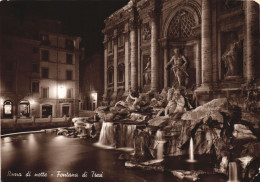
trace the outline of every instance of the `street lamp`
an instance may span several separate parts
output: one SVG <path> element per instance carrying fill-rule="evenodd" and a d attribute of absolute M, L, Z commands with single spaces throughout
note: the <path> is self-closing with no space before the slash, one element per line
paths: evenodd
<path fill-rule="evenodd" d="M 97 93 L 91 93 L 91 96 L 94 101 L 97 101 Z"/>

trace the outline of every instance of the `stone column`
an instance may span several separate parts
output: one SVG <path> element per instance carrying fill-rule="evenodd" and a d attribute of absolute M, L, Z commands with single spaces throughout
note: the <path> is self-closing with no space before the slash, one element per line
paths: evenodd
<path fill-rule="evenodd" d="M 210 5 L 211 0 L 203 0 L 202 3 L 202 16 L 201 35 L 201 49 L 202 69 L 202 87 L 208 90 L 209 89 L 210 89 L 212 82 L 212 49 L 211 30 L 211 3 Z"/>
<path fill-rule="evenodd" d="M 165 89 L 168 88 L 168 70 L 166 69 L 165 68 L 169 60 L 168 45 L 167 38 L 163 38 L 162 40 L 161 38 L 161 44 L 163 48 L 164 62 L 163 70 L 164 74 L 164 87 Z"/>
<path fill-rule="evenodd" d="M 256 62 L 259 61 L 257 56 L 258 54 L 259 49 L 259 45 L 258 40 L 259 42 L 259 6 L 256 2 L 252 1 L 246 1 L 245 15 L 246 25 L 246 64 L 247 62 L 246 68 L 246 72 L 247 80 L 248 82 L 252 81 L 255 78 L 256 74 L 255 66 L 256 68 Z"/>
<path fill-rule="evenodd" d="M 202 41 L 198 40 L 195 46 L 195 55 L 196 53 L 195 57 L 196 71 L 196 85 L 198 88 L 201 84 L 201 42 Z"/>
<path fill-rule="evenodd" d="M 129 88 L 129 37 L 128 28 L 128 24 L 126 24 L 125 27 L 124 37 L 125 43 L 125 90 L 126 94 L 128 94 Z"/>
<path fill-rule="evenodd" d="M 103 41 L 104 45 L 104 91 L 103 100 L 104 102 L 107 98 L 107 81 L 108 83 L 107 76 L 107 60 L 108 56 L 107 43 L 107 35 L 105 35 L 104 42 Z"/>
<path fill-rule="evenodd" d="M 159 49 L 158 42 L 158 25 L 157 16 L 155 12 L 153 10 L 150 14 L 151 22 L 150 20 L 151 26 L 151 90 L 158 91 L 159 85 L 159 78 L 158 59 L 159 61 L 158 53 Z"/>
<path fill-rule="evenodd" d="M 133 91 L 137 91 L 138 89 L 137 66 L 137 55 L 138 57 L 137 45 L 138 41 L 137 40 L 137 35 L 136 24 L 134 20 L 131 20 L 130 23 L 130 34 L 131 50 L 130 54 L 131 54 L 130 58 L 131 66 L 131 90 Z"/>
<path fill-rule="evenodd" d="M 142 73 L 141 68 L 141 48 L 140 50 L 141 42 L 141 31 L 140 24 L 142 23 L 138 22 L 137 29 L 138 41 L 137 46 L 138 58 L 138 62 L 137 60 L 138 64 L 138 90 L 140 90 L 141 86 L 141 77 L 142 79 L 141 71 Z"/>
<path fill-rule="evenodd" d="M 114 92 L 112 97 L 115 99 L 117 95 L 117 85 L 118 77 L 117 79 L 118 75 L 118 59 L 117 61 L 118 56 L 118 52 L 117 37 L 118 37 L 117 35 L 117 31 L 115 28 L 113 36 L 113 48 L 114 60 L 113 58 L 114 62 Z"/>

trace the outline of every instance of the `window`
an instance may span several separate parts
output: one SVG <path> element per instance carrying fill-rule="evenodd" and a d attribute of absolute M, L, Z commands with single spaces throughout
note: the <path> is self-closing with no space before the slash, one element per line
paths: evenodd
<path fill-rule="evenodd" d="M 41 37 L 41 43 L 44 45 L 49 45 L 50 44 L 48 35 L 46 34 L 42 34 Z"/>
<path fill-rule="evenodd" d="M 37 52 L 38 54 L 38 48 L 37 47 L 33 47 L 32 50 L 32 52 L 36 54 Z"/>
<path fill-rule="evenodd" d="M 123 47 L 124 45 L 124 35 L 122 33 L 118 38 L 118 43 L 119 47 Z"/>
<path fill-rule="evenodd" d="M 42 50 L 42 61 L 49 61 L 49 51 L 45 50 Z"/>
<path fill-rule="evenodd" d="M 69 64 L 73 64 L 73 59 L 72 54 L 67 54 L 66 59 L 66 63 Z"/>
<path fill-rule="evenodd" d="M 34 63 L 36 64 L 34 64 L 33 62 L 32 67 L 32 72 L 35 73 L 39 73 L 39 64 Z"/>
<path fill-rule="evenodd" d="M 108 83 L 111 84 L 113 83 L 114 75 L 113 68 L 111 68 L 110 70 L 109 68 L 108 75 Z"/>
<path fill-rule="evenodd" d="M 119 70 L 118 75 L 118 82 L 124 82 L 124 70 Z"/>
<path fill-rule="evenodd" d="M 67 90 L 67 98 L 72 98 L 72 88 L 68 89 Z"/>
<path fill-rule="evenodd" d="M 39 91 L 39 82 L 32 82 L 32 93 L 38 93 Z"/>
<path fill-rule="evenodd" d="M 42 68 L 42 78 L 49 78 L 49 69 L 47 68 Z"/>
<path fill-rule="evenodd" d="M 48 39 L 48 35 L 44 34 L 41 35 L 41 40 L 43 41 L 47 41 Z"/>
<path fill-rule="evenodd" d="M 49 92 L 48 94 L 49 89 L 47 88 L 42 88 L 42 98 L 48 98 Z"/>
<path fill-rule="evenodd" d="M 108 44 L 108 52 L 111 53 L 112 53 L 112 41 L 109 41 Z"/>
<path fill-rule="evenodd" d="M 68 70 L 66 72 L 66 80 L 72 80 L 72 71 Z"/>
<path fill-rule="evenodd" d="M 73 51 L 74 49 L 74 44 L 72 40 L 66 39 L 65 44 L 66 49 L 71 50 Z"/>

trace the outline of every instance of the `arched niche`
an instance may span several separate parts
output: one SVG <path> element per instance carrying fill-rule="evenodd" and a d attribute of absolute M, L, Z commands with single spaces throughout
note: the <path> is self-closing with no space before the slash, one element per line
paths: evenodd
<path fill-rule="evenodd" d="M 111 65 L 108 69 L 107 73 L 108 75 L 107 74 L 108 81 L 107 79 L 108 85 L 109 87 L 113 86 L 114 80 L 114 67 L 112 66 Z"/>
<path fill-rule="evenodd" d="M 196 76 L 199 69 L 196 67 L 196 63 L 200 58 L 200 51 L 199 47 L 200 43 L 200 33 L 201 13 L 201 9 L 200 5 L 193 1 L 190 1 L 190 3 L 181 3 L 174 7 L 172 11 L 169 15 L 164 24 L 163 29 L 163 38 L 168 41 L 165 48 L 167 51 L 167 55 L 165 58 L 165 63 L 169 62 L 171 58 L 174 54 L 173 50 L 176 48 L 180 49 L 181 54 L 186 58 L 188 62 L 187 71 L 188 75 L 189 75 L 187 84 L 184 86 L 190 87 L 196 83 Z M 174 73 L 168 67 L 167 74 L 167 86 L 172 86 L 175 79 L 176 79 Z"/>
<path fill-rule="evenodd" d="M 118 76 L 118 83 L 121 83 L 125 81 L 125 65 L 126 64 L 122 63 L 118 65 L 118 74 L 117 72 Z"/>
<path fill-rule="evenodd" d="M 13 118 L 13 102 L 11 100 L 7 100 L 3 102 L 3 114 L 4 118 Z"/>

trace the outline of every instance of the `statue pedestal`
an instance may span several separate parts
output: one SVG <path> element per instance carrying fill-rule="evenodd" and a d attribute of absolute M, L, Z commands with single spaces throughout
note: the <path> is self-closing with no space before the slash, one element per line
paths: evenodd
<path fill-rule="evenodd" d="M 226 80 L 238 80 L 239 79 L 240 81 L 241 77 L 242 76 L 235 75 L 233 76 L 227 76 L 223 79 Z"/>
<path fill-rule="evenodd" d="M 142 92 L 145 93 L 151 90 L 151 85 L 144 85 Z"/>
<path fill-rule="evenodd" d="M 117 98 L 117 92 L 113 92 L 112 97 L 111 95 L 112 100 L 116 100 Z"/>
<path fill-rule="evenodd" d="M 227 78 L 226 76 L 222 82 L 221 81 L 220 87 L 221 89 L 226 88 L 235 88 L 239 89 L 238 88 L 240 89 L 241 87 L 241 83 L 243 83 L 243 78 L 242 80 L 241 76 L 227 76 Z"/>

